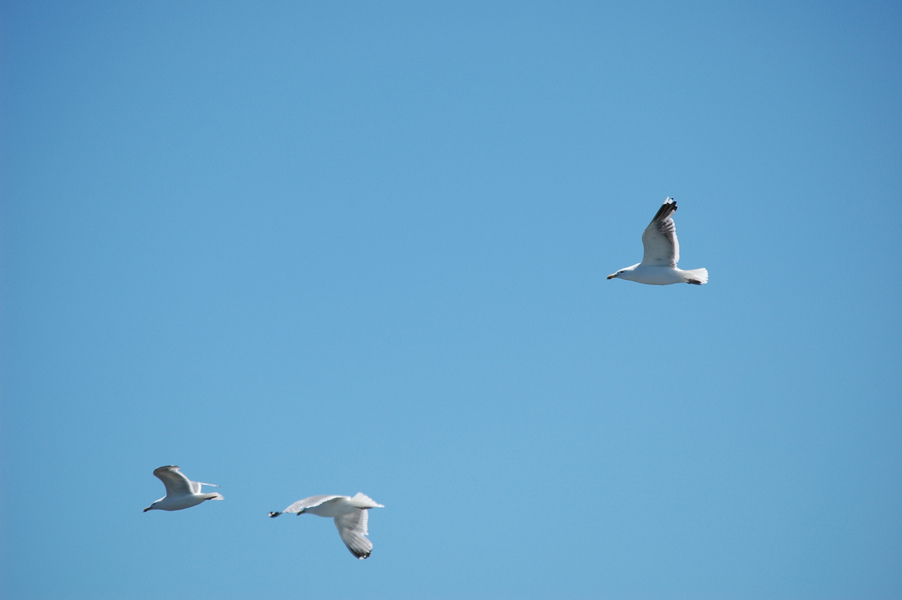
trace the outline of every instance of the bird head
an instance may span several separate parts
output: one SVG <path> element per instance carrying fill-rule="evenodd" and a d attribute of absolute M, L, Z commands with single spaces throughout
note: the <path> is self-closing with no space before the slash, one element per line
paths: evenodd
<path fill-rule="evenodd" d="M 615 278 L 619 278 L 630 279 L 630 273 L 638 267 L 640 263 L 636 263 L 638 264 L 623 268 L 612 274 L 606 277 L 609 280 Z"/>

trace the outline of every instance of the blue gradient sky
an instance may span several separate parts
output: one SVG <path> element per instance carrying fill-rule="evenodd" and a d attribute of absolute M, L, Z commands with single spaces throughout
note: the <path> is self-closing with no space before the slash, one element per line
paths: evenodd
<path fill-rule="evenodd" d="M 322 596 L 384 598 L 882 598 L 902 596 L 902 386 L 898 206 L 902 192 L 902 9 L 894 2 L 703 3 L 481 2 L 434 3 L 10 2 L 0 7 L 2 308 L 2 566 L 0 592 L 9 599 L 289 598 Z M 640 233 L 668 194 L 677 198 L 683 268 L 708 267 L 708 286 L 645 286 L 603 277 L 641 259 Z M 359 492 L 385 505 L 370 516 L 371 559 L 355 561 L 324 518 L 265 518 L 303 496 Z M 176 463 L 192 478 L 219 483 L 226 500 L 174 513 L 140 512 L 164 491 L 151 470 Z"/>

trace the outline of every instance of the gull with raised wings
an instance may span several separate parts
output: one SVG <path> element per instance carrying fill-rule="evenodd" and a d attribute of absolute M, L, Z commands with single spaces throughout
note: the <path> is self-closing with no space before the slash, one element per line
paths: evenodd
<path fill-rule="evenodd" d="M 335 495 L 321 495 L 313 496 L 299 500 L 280 512 L 270 512 L 269 517 L 276 517 L 284 513 L 295 513 L 299 515 L 309 513 L 319 516 L 333 518 L 341 538 L 351 553 L 359 559 L 365 559 L 370 556 L 373 544 L 365 537 L 368 533 L 367 525 L 368 521 L 368 510 L 372 508 L 383 507 L 364 494 L 358 492 L 354 497 Z"/>
<path fill-rule="evenodd" d="M 162 481 L 166 490 L 166 496 L 154 502 L 143 511 L 158 510 L 175 511 L 195 506 L 207 500 L 224 500 L 223 496 L 218 493 L 202 493 L 202 486 L 219 487 L 213 484 L 192 481 L 179 471 L 179 467 L 170 465 L 157 468 L 153 471 L 154 475 Z"/>
<path fill-rule="evenodd" d="M 672 215 L 677 209 L 676 201 L 668 196 L 642 235 L 644 254 L 642 262 L 619 270 L 607 277 L 607 279 L 618 278 L 653 285 L 665 285 L 679 283 L 700 285 L 708 282 L 708 273 L 706 268 L 687 270 L 677 268 L 680 255 L 679 244 Z"/>

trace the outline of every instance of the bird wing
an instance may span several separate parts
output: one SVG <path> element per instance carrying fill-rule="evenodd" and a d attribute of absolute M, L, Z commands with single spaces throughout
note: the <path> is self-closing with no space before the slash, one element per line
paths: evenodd
<path fill-rule="evenodd" d="M 192 494 L 192 482 L 183 474 L 179 470 L 179 466 L 163 466 L 154 470 L 153 474 L 162 481 L 165 487 L 167 496 L 175 496 L 188 495 Z"/>
<path fill-rule="evenodd" d="M 676 267 L 679 260 L 679 245 L 675 229 L 675 225 L 671 216 L 677 209 L 676 201 L 668 197 L 658 211 L 643 233 L 642 238 L 644 249 L 644 256 L 641 264 L 647 265 Z"/>
<path fill-rule="evenodd" d="M 367 535 L 368 509 L 356 509 L 351 512 L 335 517 L 334 521 L 341 538 L 349 550 L 359 559 L 364 559 L 370 556 L 373 545 L 365 536 Z"/>
<path fill-rule="evenodd" d="M 299 500 L 292 504 L 281 512 L 284 513 L 297 513 L 307 509 L 319 506 L 329 501 L 339 499 L 345 498 L 344 496 L 336 495 L 318 495 Z"/>
<path fill-rule="evenodd" d="M 217 484 L 212 484 L 203 482 L 191 481 L 190 482 L 193 493 L 198 494 L 202 492 L 202 486 L 219 487 Z"/>

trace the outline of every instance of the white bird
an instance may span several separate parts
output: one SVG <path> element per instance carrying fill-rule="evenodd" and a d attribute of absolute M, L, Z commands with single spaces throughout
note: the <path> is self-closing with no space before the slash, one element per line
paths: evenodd
<path fill-rule="evenodd" d="M 155 509 L 160 510 L 173 511 L 188 508 L 199 504 L 206 500 L 224 500 L 223 496 L 218 493 L 201 493 L 202 486 L 220 487 L 214 484 L 191 481 L 179 471 L 179 466 L 162 466 L 154 470 L 153 474 L 163 482 L 166 490 L 166 496 L 152 503 L 149 507 L 145 508 L 144 512 Z"/>
<path fill-rule="evenodd" d="M 321 495 L 313 496 L 299 500 L 280 512 L 270 512 L 269 517 L 276 517 L 284 513 L 295 513 L 299 514 L 309 513 L 324 517 L 332 517 L 342 540 L 353 555 L 362 560 L 370 556 L 373 545 L 367 538 L 368 508 L 385 507 L 377 503 L 367 496 L 358 492 L 354 497 L 335 495 Z"/>
<path fill-rule="evenodd" d="M 677 268 L 680 255 L 674 222 L 670 216 L 677 210 L 676 201 L 668 196 L 642 235 L 644 254 L 642 262 L 619 270 L 615 273 L 608 276 L 606 279 L 619 278 L 645 284 L 662 285 L 681 283 L 700 285 L 708 282 L 708 273 L 706 268 L 683 270 Z"/>

